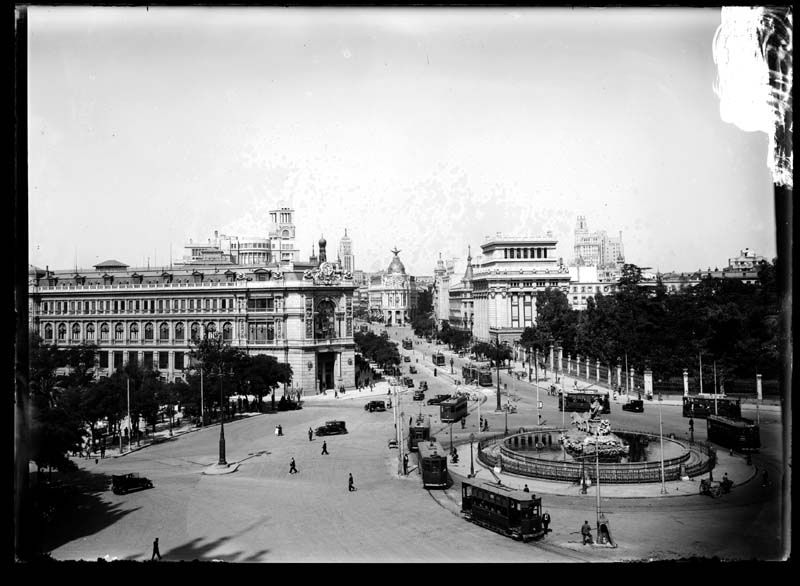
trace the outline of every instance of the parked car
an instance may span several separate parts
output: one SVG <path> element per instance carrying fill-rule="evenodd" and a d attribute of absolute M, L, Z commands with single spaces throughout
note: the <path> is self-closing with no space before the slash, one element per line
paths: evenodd
<path fill-rule="evenodd" d="M 629 401 L 629 402 L 622 405 L 622 410 L 625 411 L 637 412 L 640 413 L 644 411 L 643 405 L 643 400 L 634 399 Z"/>
<path fill-rule="evenodd" d="M 428 390 L 428 385 L 427 381 L 421 381 L 419 385 L 419 390 L 423 392 Z"/>
<path fill-rule="evenodd" d="M 410 362 L 411 360 L 410 356 L 406 355 L 403 357 L 403 361 L 406 362 Z"/>
<path fill-rule="evenodd" d="M 151 480 L 136 473 L 127 473 L 129 474 L 117 475 L 112 475 L 112 491 L 116 494 L 124 494 L 134 490 L 152 488 L 153 484 Z"/>
<path fill-rule="evenodd" d="M 415 386 L 412 378 L 408 376 L 407 376 L 403 378 L 403 382 L 407 388 L 412 388 Z"/>
<path fill-rule="evenodd" d="M 427 401 L 428 406 L 429 405 L 436 405 L 452 397 L 448 394 L 440 394 L 432 398 Z"/>
<path fill-rule="evenodd" d="M 364 405 L 364 409 L 369 412 L 382 411 L 386 411 L 386 406 L 384 401 L 373 400 Z"/>
<path fill-rule="evenodd" d="M 409 369 L 410 374 L 417 374 L 418 371 L 417 370 L 415 366 L 410 366 Z"/>
<path fill-rule="evenodd" d="M 388 440 L 388 447 L 389 449 L 394 448 L 398 448 L 398 444 L 397 439 L 393 438 L 392 438 Z"/>
<path fill-rule="evenodd" d="M 348 433 L 346 426 L 344 421 L 328 421 L 322 426 L 316 428 L 315 433 L 318 436 L 344 434 Z"/>
<path fill-rule="evenodd" d="M 424 400 L 425 394 L 424 396 L 424 392 L 420 390 L 416 390 L 413 396 L 413 400 Z"/>

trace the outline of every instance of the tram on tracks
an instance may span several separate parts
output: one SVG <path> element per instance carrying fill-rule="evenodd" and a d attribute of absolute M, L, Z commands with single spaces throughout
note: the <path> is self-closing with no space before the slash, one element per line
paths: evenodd
<path fill-rule="evenodd" d="M 688 417 L 705 419 L 710 415 L 716 415 L 736 419 L 741 418 L 741 400 L 730 398 L 723 394 L 711 394 L 703 393 L 683 397 L 683 416 Z"/>
<path fill-rule="evenodd" d="M 573 391 L 559 394 L 558 406 L 559 410 L 567 411 L 586 412 L 590 411 L 595 400 L 601 405 L 601 413 L 606 414 L 611 412 L 610 403 L 608 393 L 592 391 Z"/>
<path fill-rule="evenodd" d="M 439 352 L 432 355 L 432 361 L 435 366 L 445 366 L 446 362 L 446 360 L 444 354 L 440 352 Z"/>
<path fill-rule="evenodd" d="M 462 481 L 462 497 L 461 512 L 464 518 L 476 524 L 504 535 L 525 542 L 543 537 L 546 533 L 542 521 L 542 498 L 525 491 L 513 489 L 490 482 L 471 479 Z"/>
<path fill-rule="evenodd" d="M 707 416 L 707 437 L 710 442 L 742 452 L 758 452 L 761 446 L 759 425 L 755 424 L 752 420 L 743 418 L 731 418 L 714 415 Z"/>
<path fill-rule="evenodd" d="M 456 422 L 467 416 L 468 412 L 468 397 L 465 395 L 458 395 L 440 403 L 440 420 L 444 423 L 449 423 Z"/>
<path fill-rule="evenodd" d="M 411 451 L 417 451 L 417 447 L 419 443 L 430 439 L 430 422 L 426 417 L 420 416 L 409 425 L 408 434 L 408 449 Z"/>
<path fill-rule="evenodd" d="M 440 444 L 432 440 L 427 441 L 421 441 L 417 443 L 419 467 L 418 468 L 422 477 L 422 484 L 424 488 L 446 488 L 448 484 L 447 459 L 447 454 Z"/>
<path fill-rule="evenodd" d="M 403 349 L 413 349 L 413 341 L 407 338 L 402 341 L 402 345 Z"/>
<path fill-rule="evenodd" d="M 488 387 L 493 385 L 491 369 L 486 366 L 480 366 L 470 363 L 462 366 L 462 377 L 465 383 L 468 384 L 474 383 L 480 386 Z"/>

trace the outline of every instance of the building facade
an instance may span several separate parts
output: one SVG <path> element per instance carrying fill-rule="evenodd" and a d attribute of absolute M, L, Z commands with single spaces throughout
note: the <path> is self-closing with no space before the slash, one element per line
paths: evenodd
<path fill-rule="evenodd" d="M 499 233 L 493 237 L 488 236 L 481 246 L 483 259 L 482 265 L 473 269 L 472 292 L 474 307 L 474 323 L 472 331 L 475 338 L 481 341 L 498 340 L 512 342 L 517 341 L 525 328 L 535 324 L 536 312 L 536 294 L 550 287 L 558 287 L 567 292 L 570 280 L 569 271 L 560 262 L 556 255 L 557 241 L 549 231 L 546 236 L 504 236 Z"/>
<path fill-rule="evenodd" d="M 462 329 L 471 331 L 474 325 L 474 304 L 472 283 L 473 281 L 473 273 L 471 252 L 471 248 L 468 246 L 467 265 L 464 274 L 460 282 L 450 287 L 449 293 L 450 303 L 450 314 L 449 321 L 451 326 Z"/>
<path fill-rule="evenodd" d="M 191 367 L 189 357 L 194 342 L 209 334 L 220 335 L 225 342 L 252 355 L 267 354 L 293 367 L 293 387 L 309 395 L 339 385 L 354 387 L 353 298 L 354 285 L 350 274 L 327 262 L 316 265 L 301 263 L 270 266 L 198 264 L 156 269 L 133 268 L 118 261 L 105 261 L 88 270 L 49 271 L 31 267 L 29 274 L 30 327 L 46 341 L 62 348 L 90 342 L 100 346 L 97 376 L 104 376 L 132 361 L 156 369 L 169 382 L 184 378 Z"/>
<path fill-rule="evenodd" d="M 618 237 L 609 237 L 604 230 L 589 232 L 588 225 L 584 216 L 578 216 L 574 236 L 574 265 L 585 266 L 595 266 L 606 269 L 617 269 L 625 263 L 624 252 L 622 241 L 622 235 L 620 231 Z"/>
<path fill-rule="evenodd" d="M 344 235 L 340 241 L 339 245 L 338 254 L 342 268 L 352 274 L 354 271 L 354 260 L 352 242 L 351 238 L 347 234 L 346 228 Z"/>
<path fill-rule="evenodd" d="M 448 262 L 447 267 L 442 259 L 441 252 L 434 271 L 434 282 L 432 288 L 432 296 L 433 316 L 437 327 L 440 327 L 442 322 L 450 320 L 450 295 L 449 295 L 451 279 L 453 272 L 453 262 Z"/>
<path fill-rule="evenodd" d="M 400 251 L 396 248 L 392 251 L 394 255 L 386 272 L 375 274 L 371 277 L 369 289 L 369 306 L 371 318 L 383 321 L 386 326 L 402 326 L 410 324 L 417 305 L 417 289 L 414 277 L 406 274 L 405 268 L 398 255 Z"/>

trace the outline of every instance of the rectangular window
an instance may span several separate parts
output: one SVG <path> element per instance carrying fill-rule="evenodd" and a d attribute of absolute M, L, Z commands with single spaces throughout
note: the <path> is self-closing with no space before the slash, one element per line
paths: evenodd
<path fill-rule="evenodd" d="M 150 301 L 149 299 L 149 312 L 151 313 L 155 313 L 155 300 L 151 299 Z"/>
<path fill-rule="evenodd" d="M 153 351 L 147 351 L 143 353 L 143 365 L 145 369 L 153 369 Z"/>
<path fill-rule="evenodd" d="M 519 297 L 516 293 L 511 296 L 511 327 L 519 327 Z"/>
<path fill-rule="evenodd" d="M 158 302 L 158 311 L 159 313 L 163 313 L 163 299 L 159 299 Z"/>
<path fill-rule="evenodd" d="M 138 352 L 136 351 L 129 351 L 128 356 L 128 364 L 132 366 L 133 366 L 137 365 L 138 361 Z"/>
<path fill-rule="evenodd" d="M 173 311 L 177 311 L 179 307 L 179 303 L 178 300 L 173 300 Z"/>
<path fill-rule="evenodd" d="M 211 300 L 211 307 L 212 311 L 216 311 L 217 307 L 217 299 L 215 298 Z"/>
<path fill-rule="evenodd" d="M 140 301 L 138 300 L 134 300 L 134 311 L 138 312 L 140 309 Z"/>
<path fill-rule="evenodd" d="M 210 306 L 209 304 L 209 300 L 208 298 L 204 298 L 203 301 L 203 308 L 204 310 L 208 310 Z"/>
<path fill-rule="evenodd" d="M 115 351 L 114 354 L 114 370 L 118 370 L 123 368 L 123 352 L 121 351 Z"/>
<path fill-rule="evenodd" d="M 274 341 L 275 337 L 275 330 L 274 323 L 272 322 L 268 322 L 267 327 L 267 341 Z"/>
<path fill-rule="evenodd" d="M 169 357 L 168 352 L 158 352 L 158 368 L 162 370 L 168 369 L 168 359 Z"/>
<path fill-rule="evenodd" d="M 182 311 L 186 309 L 186 301 L 185 299 L 181 299 L 180 302 L 180 310 Z"/>
<path fill-rule="evenodd" d="M 174 368 L 177 370 L 184 370 L 184 352 L 176 352 L 174 356 Z"/>
<path fill-rule="evenodd" d="M 532 301 L 530 296 L 526 295 L 524 299 L 523 310 L 523 315 L 524 323 L 525 327 L 530 327 L 532 324 Z"/>
<path fill-rule="evenodd" d="M 108 368 L 109 362 L 109 353 L 104 351 L 98 353 L 99 361 L 99 367 L 103 369 L 104 369 Z"/>
<path fill-rule="evenodd" d="M 274 311 L 274 298 L 256 298 L 254 299 L 248 299 L 248 311 Z"/>

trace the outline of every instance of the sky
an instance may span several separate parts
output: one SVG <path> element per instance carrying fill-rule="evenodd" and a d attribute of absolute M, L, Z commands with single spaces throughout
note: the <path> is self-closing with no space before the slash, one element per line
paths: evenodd
<path fill-rule="evenodd" d="M 160 266 L 181 258 L 187 240 L 206 241 L 215 230 L 228 235 L 267 236 L 270 209 L 294 207 L 301 260 L 306 260 L 322 235 L 332 257 L 345 230 L 352 239 L 356 268 L 372 272 L 389 266 L 395 245 L 409 274 L 432 275 L 437 258 L 457 258 L 457 273 L 462 273 L 469 244 L 476 258 L 487 235 L 555 235 L 564 262 L 572 260 L 576 216 L 585 215 L 590 231 L 622 232 L 626 261 L 663 271 L 721 267 L 746 246 L 771 259 L 776 255 L 772 177 L 766 163 L 769 136 L 761 131 L 745 131 L 721 119 L 712 48 L 721 8 L 578 9 L 500 8 L 345 8 L 28 7 L 28 75 L 29 263 L 65 270 L 115 258 L 132 266 Z"/>

